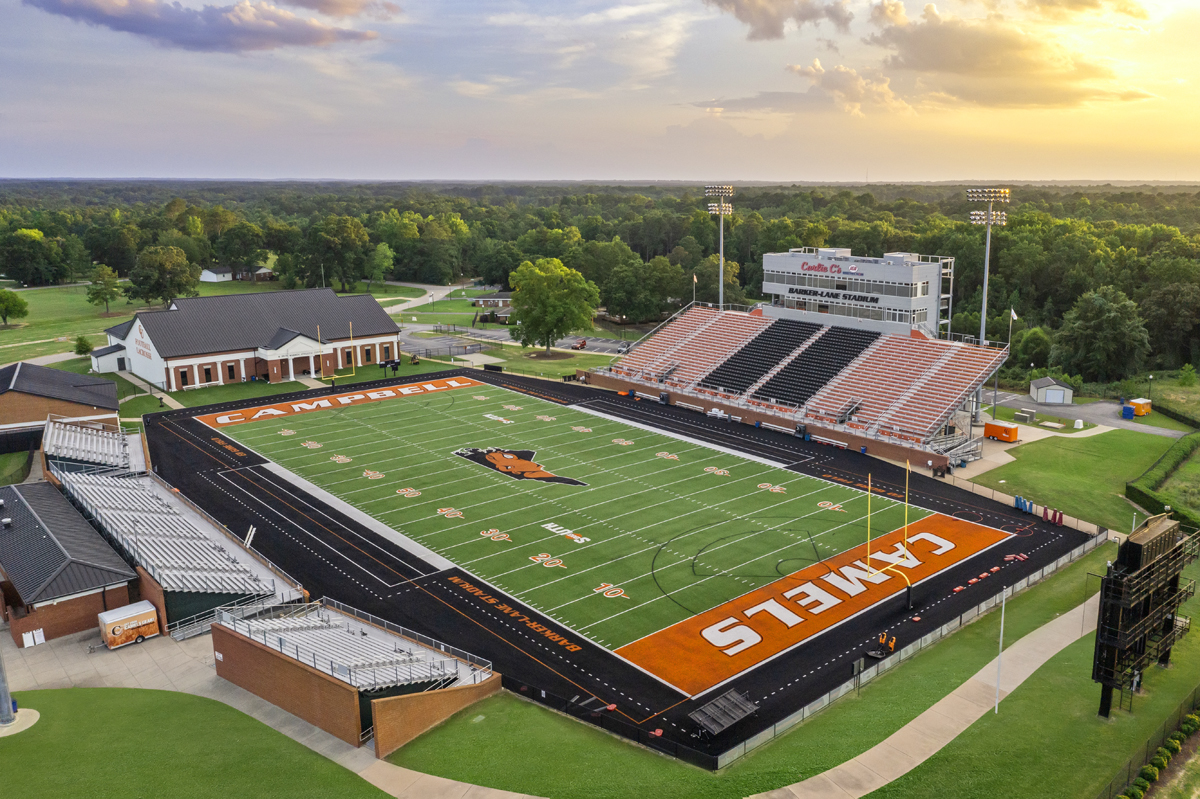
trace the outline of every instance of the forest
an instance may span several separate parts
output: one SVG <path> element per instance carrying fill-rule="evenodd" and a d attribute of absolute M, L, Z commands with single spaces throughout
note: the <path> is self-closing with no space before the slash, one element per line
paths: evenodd
<path fill-rule="evenodd" d="M 131 282 L 123 291 L 129 297 L 167 301 L 189 291 L 189 275 L 216 263 L 241 273 L 269 260 L 284 288 L 330 286 L 344 291 L 361 279 L 447 284 L 473 279 L 506 287 L 509 275 L 523 262 L 555 258 L 594 284 L 609 315 L 651 321 L 692 300 L 716 302 L 718 230 L 699 185 L 315 183 L 138 181 L 0 181 L 0 274 L 20 286 L 93 280 L 101 264 Z M 1012 368 L 1045 367 L 1090 381 L 1116 381 L 1149 368 L 1172 369 L 1200 360 L 1200 197 L 1195 186 L 1013 186 L 1006 226 L 993 230 L 989 279 L 988 338 L 1004 341 L 1014 312 Z M 953 333 L 978 335 L 985 245 L 983 228 L 970 224 L 965 186 L 936 185 L 839 187 L 756 185 L 736 187 L 733 216 L 725 220 L 726 302 L 748 304 L 760 298 L 763 253 L 805 246 L 849 247 L 856 256 L 902 251 L 956 258 Z"/>

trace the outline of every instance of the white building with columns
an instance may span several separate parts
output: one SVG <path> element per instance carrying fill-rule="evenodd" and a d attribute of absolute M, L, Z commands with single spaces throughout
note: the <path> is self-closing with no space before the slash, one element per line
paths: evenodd
<path fill-rule="evenodd" d="M 340 296 L 328 289 L 291 290 L 177 299 L 164 311 L 141 311 L 130 321 L 106 330 L 109 344 L 102 359 L 93 359 L 99 371 L 126 370 L 162 389 L 171 391 L 255 380 L 278 382 L 309 376 L 333 375 L 339 370 L 371 366 L 400 357 L 399 327 L 371 295 Z"/>

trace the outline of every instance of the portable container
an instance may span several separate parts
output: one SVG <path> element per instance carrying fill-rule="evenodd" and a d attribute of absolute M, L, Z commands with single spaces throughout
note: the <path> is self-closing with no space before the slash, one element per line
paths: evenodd
<path fill-rule="evenodd" d="M 1014 424 L 1002 421 L 985 422 L 984 434 L 986 438 L 1011 443 L 1018 441 L 1018 427 Z"/>
<path fill-rule="evenodd" d="M 148 601 L 141 601 L 123 607 L 103 612 L 98 615 L 102 638 L 108 649 L 115 649 L 130 643 L 140 643 L 146 639 L 160 634 L 156 607 Z"/>

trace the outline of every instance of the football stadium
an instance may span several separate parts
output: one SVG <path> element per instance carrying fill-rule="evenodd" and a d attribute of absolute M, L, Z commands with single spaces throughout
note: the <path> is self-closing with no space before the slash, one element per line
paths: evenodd
<path fill-rule="evenodd" d="M 1030 585 L 1106 540 L 1105 530 L 1015 497 L 956 487 L 946 473 L 973 456 L 968 417 L 973 395 L 1008 353 L 926 334 L 915 324 L 816 324 L 783 303 L 742 310 L 689 306 L 642 339 L 624 359 L 557 383 L 491 370 L 457 369 L 172 411 L 146 417 L 146 454 L 157 478 L 222 526 L 312 599 L 442 642 L 528 699 L 706 769 L 722 768 L 1000 602 L 1000 596 Z M 243 610 L 234 628 L 262 611 Z M 361 735 L 372 734 L 370 715 L 363 715 Z"/>

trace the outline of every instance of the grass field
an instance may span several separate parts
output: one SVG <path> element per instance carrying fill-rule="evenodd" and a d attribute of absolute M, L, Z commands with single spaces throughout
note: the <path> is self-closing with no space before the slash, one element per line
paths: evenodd
<path fill-rule="evenodd" d="M 15 693 L 19 704 L 39 710 L 40 718 L 35 726 L 15 736 L 0 739 L 0 750 L 5 796 L 39 799 L 86 796 L 90 799 L 136 799 L 140 797 L 171 797 L 175 799 L 252 796 L 261 799 L 296 799 L 300 797 L 384 797 L 388 796 L 348 770 L 247 715 L 216 701 L 177 692 L 116 688 L 75 688 Z"/>
<path fill-rule="evenodd" d="M 719 773 L 707 772 L 646 750 L 505 693 L 468 708 L 390 756 L 388 760 L 405 767 L 458 780 L 555 799 L 616 799 L 633 795 L 669 799 L 737 799 L 806 779 L 851 759 L 879 743 L 966 680 L 996 656 L 1000 615 L 992 611 L 862 688 L 861 695 L 850 695 Z M 1098 581 L 1086 575 L 1103 569 L 1106 560 L 1115 557 L 1115 545 L 1105 545 L 1006 603 L 1005 640 L 1006 646 L 1077 605 L 1098 588 Z M 996 793 L 991 799 L 1023 795 L 1069 797 L 1055 789 L 1060 780 L 1052 774 L 1039 791 Z M 531 769 L 548 752 L 553 752 L 553 768 Z M 927 795 L 957 799 L 959 792 L 945 790 Z M 1008 762 L 1006 753 L 997 749 L 993 754 L 998 762 Z M 1012 769 L 1019 775 L 1025 764 L 1017 760 Z M 504 740 L 503 748 L 490 745 Z"/>
<path fill-rule="evenodd" d="M 601 645 L 615 649 L 865 541 L 866 493 L 804 476 L 495 387 L 476 387 L 365 404 L 222 428 L 227 434 Z M 532 450 L 543 468 L 587 485 L 567 485 L 512 478 L 453 454 L 462 447 Z M 875 496 L 871 527 L 879 534 L 904 525 L 903 503 Z M 577 542 L 542 526 L 557 524 L 587 539 Z M 623 596 L 604 596 L 596 592 L 601 583 L 621 589 Z M 508 541 L 480 536 L 481 529 L 502 532 Z M 400 489 L 416 489 L 420 497 L 397 496 Z M 366 479 L 364 469 L 383 473 L 382 479 Z M 910 521 L 928 515 L 914 507 Z M 307 449 L 301 442 L 319 442 L 321 449 Z M 782 486 L 783 494 L 761 486 Z"/>
<path fill-rule="evenodd" d="M 1194 452 L 1159 488 L 1159 492 L 1170 497 L 1172 506 L 1186 508 L 1200 513 L 1200 460 Z"/>
<path fill-rule="evenodd" d="M 1124 483 L 1135 479 L 1147 469 L 1174 443 L 1173 439 L 1126 430 L 1114 430 L 1086 438 L 1051 437 L 1019 446 L 1007 451 L 1017 460 L 975 477 L 974 482 L 1012 494 L 1022 496 L 1063 511 L 1070 515 L 1120 531 L 1127 531 L 1133 518 L 1133 508 L 1124 498 Z"/>
<path fill-rule="evenodd" d="M 1192 432 L 1193 428 L 1186 424 L 1152 410 L 1151 413 L 1141 417 L 1134 417 L 1133 421 L 1138 424 L 1158 427 L 1186 432 Z"/>
<path fill-rule="evenodd" d="M 577 352 L 569 353 L 555 352 L 552 359 L 544 360 L 544 350 L 533 348 L 522 348 L 518 346 L 500 346 L 487 350 L 486 355 L 501 359 L 506 370 L 523 374 L 550 377 L 558 377 L 575 373 L 577 369 L 590 369 L 608 365 L 612 360 L 612 355 Z"/>
<path fill-rule="evenodd" d="M 28 452 L 0 453 L 0 485 L 7 485 L 23 481 L 28 473 L 26 468 L 28 457 Z"/>

